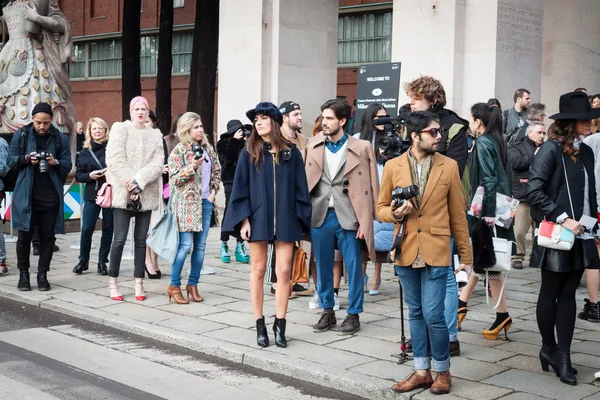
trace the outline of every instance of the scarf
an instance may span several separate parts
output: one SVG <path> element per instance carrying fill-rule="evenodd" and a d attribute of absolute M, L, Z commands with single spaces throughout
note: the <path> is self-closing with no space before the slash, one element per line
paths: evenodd
<path fill-rule="evenodd" d="M 431 169 L 433 158 L 433 154 L 427 156 L 424 161 L 420 164 L 421 174 L 418 173 L 418 164 L 416 159 L 412 153 L 412 149 L 408 151 L 408 156 L 409 164 L 411 172 L 412 182 L 419 187 L 419 193 L 415 198 L 415 202 L 419 210 L 420 208 L 423 197 L 426 187 L 428 179 Z"/>

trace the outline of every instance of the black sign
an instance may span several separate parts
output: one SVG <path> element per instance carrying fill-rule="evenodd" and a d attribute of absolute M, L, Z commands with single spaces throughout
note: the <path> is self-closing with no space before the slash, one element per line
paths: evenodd
<path fill-rule="evenodd" d="M 378 103 L 384 106 L 390 116 L 394 118 L 398 115 L 398 101 L 400 78 L 400 63 L 380 63 L 374 64 L 359 65 L 358 70 L 358 81 L 356 99 L 356 104 L 354 132 L 359 132 L 363 115 L 368 106 L 374 103 Z"/>

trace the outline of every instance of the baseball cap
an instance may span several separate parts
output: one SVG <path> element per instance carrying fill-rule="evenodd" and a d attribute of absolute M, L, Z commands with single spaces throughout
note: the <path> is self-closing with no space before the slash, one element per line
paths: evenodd
<path fill-rule="evenodd" d="M 299 104 L 295 102 L 291 101 L 286 101 L 279 106 L 279 111 L 284 115 L 289 113 L 295 110 L 300 110 L 301 108 Z"/>

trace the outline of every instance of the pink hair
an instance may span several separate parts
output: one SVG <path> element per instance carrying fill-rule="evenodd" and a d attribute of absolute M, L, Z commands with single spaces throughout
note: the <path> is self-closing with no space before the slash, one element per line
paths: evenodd
<path fill-rule="evenodd" d="M 132 99 L 130 103 L 130 111 L 132 111 L 135 105 L 135 104 L 140 103 L 144 104 L 148 110 L 149 108 L 149 104 L 146 98 L 145 98 L 141 96 L 137 96 Z"/>

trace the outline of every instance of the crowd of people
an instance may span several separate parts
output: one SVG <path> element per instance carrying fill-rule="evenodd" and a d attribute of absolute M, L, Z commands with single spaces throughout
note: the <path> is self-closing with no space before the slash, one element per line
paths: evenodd
<path fill-rule="evenodd" d="M 286 318 L 289 298 L 299 295 L 310 296 L 309 308 L 323 310 L 312 329 L 316 334 L 335 329 L 339 335 L 351 335 L 358 331 L 366 293 L 375 297 L 381 292 L 381 263 L 393 262 L 408 307 L 411 338 L 406 347 L 414 354 L 414 373 L 391 388 L 398 393 L 426 387 L 436 394 L 451 392 L 450 357 L 460 355 L 459 331 L 468 314 L 468 301 L 478 282 L 484 281 L 495 302 L 495 321 L 481 333 L 486 340 L 506 339 L 513 322 L 508 311 L 506 272 L 489 271 L 497 261 L 493 249 L 479 244 L 494 237 L 514 243 L 509 268 L 540 268 L 542 280 L 537 307 L 537 320 L 542 342 L 539 358 L 544 372 L 551 367 L 564 384 L 578 383 L 569 356 L 577 312 L 575 292 L 585 271 L 589 295 L 578 318 L 600 323 L 600 262 L 596 240 L 600 177 L 600 95 L 589 96 L 581 89 L 560 96 L 559 109 L 546 133 L 545 104 L 531 103 L 531 92 L 523 88 L 515 90 L 513 106 L 503 111 L 497 98 L 472 105 L 467 120 L 448 108 L 443 84 L 433 77 L 421 76 L 404 86 L 411 103 L 401 107 L 399 116 L 390 116 L 383 104 L 370 104 L 356 125 L 352 106 L 342 99 L 326 100 L 309 137 L 304 134 L 301 104 L 289 100 L 279 106 L 263 101 L 246 113 L 250 125 L 233 118 L 213 149 L 199 115 L 190 111 L 178 116 L 171 133 L 164 135 L 156 128 L 156 119 L 144 97 L 131 99 L 129 120 L 111 126 L 97 116 L 77 126 L 78 150 L 75 178 L 85 186 L 79 261 L 72 272 L 80 276 L 89 269 L 92 236 L 101 213 L 103 223 L 96 273 L 107 277 L 110 298 L 122 302 L 118 279 L 130 222 L 133 218 L 135 300 L 145 301 L 144 278 L 161 279 L 157 256 L 145 243 L 151 229 L 159 223 L 166 207 L 177 220 L 178 247 L 171 269 L 168 298 L 178 305 L 204 301 L 197 287 L 203 268 L 207 237 L 214 216 L 215 198 L 223 183 L 226 201 L 221 230 L 220 261 L 231 263 L 230 236 L 236 238 L 235 262 L 250 264 L 250 294 L 259 347 L 270 346 L 263 306 L 266 282 L 275 296 L 275 316 L 272 327 L 276 346 L 286 348 Z M 38 290 L 51 290 L 47 275 L 52 259 L 56 232 L 64 233 L 62 189 L 72 165 L 67 136 L 54 128 L 51 106 L 41 102 L 32 111 L 32 123 L 16 132 L 10 144 L 0 139 L 0 176 L 16 173 L 11 219 L 19 231 L 17 244 L 18 290 L 31 291 L 29 259 L 34 231 L 39 235 Z M 311 242 L 309 269 L 317 292 L 290 280 L 297 242 Z M 538 230 L 543 222 L 552 224 L 554 231 L 571 232 L 574 238 L 569 248 L 558 249 L 539 242 Z M 519 200 L 512 222 L 498 221 L 497 195 Z M 343 321 L 338 325 L 336 313 L 340 308 L 338 294 L 343 273 L 348 281 L 348 303 Z M 0 275 L 8 273 L 5 244 L 0 234 Z M 455 273 L 466 270 L 469 280 L 459 294 Z M 190 268 L 184 295 L 181 285 L 183 267 L 190 252 Z M 402 144 L 391 153 L 382 145 L 392 134 Z M 483 191 L 477 214 L 471 213 L 477 191 Z M 526 262 L 530 229 L 534 237 L 530 262 Z M 366 271 L 369 260 L 375 266 L 370 281 Z"/>

